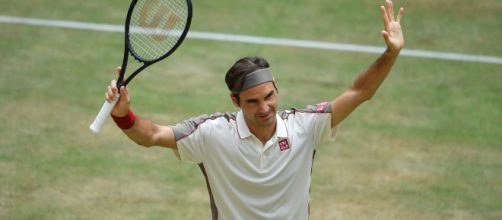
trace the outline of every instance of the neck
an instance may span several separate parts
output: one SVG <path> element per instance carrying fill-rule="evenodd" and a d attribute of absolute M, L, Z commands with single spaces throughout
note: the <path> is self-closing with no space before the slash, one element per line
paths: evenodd
<path fill-rule="evenodd" d="M 264 145 L 274 134 L 276 130 L 276 123 L 278 122 L 274 122 L 273 124 L 266 126 L 260 127 L 262 126 L 250 126 L 251 123 L 247 123 L 251 133 L 257 137 L 262 143 Z"/>

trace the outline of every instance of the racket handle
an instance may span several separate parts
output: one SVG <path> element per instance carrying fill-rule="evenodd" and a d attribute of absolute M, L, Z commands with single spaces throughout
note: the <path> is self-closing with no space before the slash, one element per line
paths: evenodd
<path fill-rule="evenodd" d="M 120 97 L 120 94 L 115 94 L 115 98 L 110 102 L 105 101 L 101 109 L 96 117 L 94 121 L 90 126 L 89 129 L 96 134 L 99 133 L 103 125 L 106 121 L 107 118 L 109 117 L 112 110 L 115 105 Z"/>

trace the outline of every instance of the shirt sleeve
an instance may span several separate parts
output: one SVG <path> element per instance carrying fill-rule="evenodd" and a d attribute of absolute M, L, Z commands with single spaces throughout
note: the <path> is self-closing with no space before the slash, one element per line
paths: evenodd
<path fill-rule="evenodd" d="M 306 107 L 306 109 L 299 111 L 302 118 L 302 122 L 304 127 L 308 133 L 313 142 L 315 148 L 320 145 L 329 141 L 333 141 L 336 136 L 336 132 L 337 128 L 331 128 L 331 103 L 325 101 L 315 105 L 310 105 Z"/>
<path fill-rule="evenodd" d="M 201 163 L 203 159 L 203 148 L 206 144 L 206 129 L 203 123 L 207 118 L 206 114 L 198 117 L 191 118 L 175 125 L 171 127 L 174 133 L 177 145 L 177 150 L 174 151 L 175 155 L 181 160 L 185 161 L 189 161 L 197 163 Z"/>

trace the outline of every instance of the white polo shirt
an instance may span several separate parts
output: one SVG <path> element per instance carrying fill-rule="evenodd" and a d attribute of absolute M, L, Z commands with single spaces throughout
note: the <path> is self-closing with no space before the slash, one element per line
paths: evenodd
<path fill-rule="evenodd" d="M 238 219 L 297 219 L 304 220 L 308 219 L 311 176 L 311 172 L 314 154 L 317 146 L 332 137 L 330 104 L 326 102 L 301 110 L 294 109 L 277 113 L 276 133 L 264 145 L 251 133 L 246 124 L 242 112 L 234 113 L 219 113 L 208 116 L 200 116 L 186 121 L 173 127 L 177 141 L 178 153 L 182 161 L 190 161 L 201 164 L 206 175 L 211 196 L 213 210 L 213 219 L 233 220 Z"/>

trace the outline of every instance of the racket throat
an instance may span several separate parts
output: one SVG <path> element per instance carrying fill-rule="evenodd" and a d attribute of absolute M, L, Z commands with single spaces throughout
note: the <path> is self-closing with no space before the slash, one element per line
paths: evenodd
<path fill-rule="evenodd" d="M 126 86 L 123 81 L 122 79 L 121 81 L 117 81 L 116 86 L 118 90 L 119 94 L 120 93 L 120 89 L 122 86 Z"/>
<path fill-rule="evenodd" d="M 121 71 L 117 80 L 116 85 L 117 88 L 120 94 L 120 89 L 122 86 L 126 86 L 125 82 L 124 81 L 124 77 L 125 73 L 126 65 L 123 65 L 121 69 Z"/>

